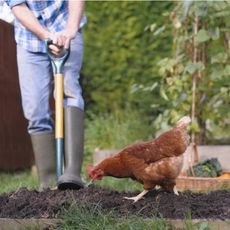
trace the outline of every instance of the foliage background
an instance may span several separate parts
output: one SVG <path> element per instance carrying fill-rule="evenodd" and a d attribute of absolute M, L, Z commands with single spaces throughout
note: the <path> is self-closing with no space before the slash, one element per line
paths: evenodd
<path fill-rule="evenodd" d="M 171 127 L 179 117 L 191 114 L 192 94 L 192 80 L 195 73 L 201 72 L 202 78 L 197 80 L 196 102 L 196 115 L 191 128 L 201 138 L 197 138 L 198 144 L 224 143 L 230 143 L 229 134 L 230 115 L 229 110 L 230 99 L 229 94 L 229 52 L 226 52 L 226 32 L 229 32 L 229 1 L 187 1 L 188 5 L 181 1 L 177 2 L 169 1 L 117 1 L 113 2 L 107 1 L 97 2 L 86 1 L 86 14 L 89 22 L 84 29 L 85 55 L 82 73 L 82 82 L 86 104 L 87 120 L 87 146 L 113 147 L 119 148 L 134 141 L 142 139 L 148 139 L 155 136 Z M 195 64 L 192 59 L 195 45 L 199 51 L 204 48 L 205 61 L 198 57 Z M 200 22 L 197 35 L 194 35 L 193 27 L 195 15 L 199 18 Z M 197 42 L 193 47 L 194 38 Z M 124 127 L 127 122 L 126 129 Z"/>
<path fill-rule="evenodd" d="M 134 2 L 125 1 L 121 2 L 110 2 L 104 1 L 102 2 L 86 2 L 86 12 L 88 19 L 88 24 L 84 30 L 85 46 L 85 55 L 83 71 L 83 81 L 86 103 L 90 110 L 99 113 L 110 112 L 119 109 L 124 109 L 130 106 L 145 112 L 149 112 L 149 106 L 159 99 L 157 90 L 153 91 L 151 95 L 141 94 L 135 91 L 137 87 L 144 87 L 150 83 L 153 85 L 159 81 L 158 68 L 156 64 L 158 60 L 167 55 L 171 52 L 172 37 L 170 35 L 170 31 L 158 38 L 152 34 L 164 24 L 166 17 L 160 15 L 174 5 L 170 2 Z M 155 24 L 150 32 L 148 25 Z"/>
<path fill-rule="evenodd" d="M 193 87 L 195 83 L 196 88 L 194 96 L 194 114 L 195 118 L 192 123 L 191 129 L 196 135 L 196 142 L 204 144 L 211 143 L 223 143 L 229 141 L 230 107 L 230 86 L 229 82 L 230 76 L 230 29 L 229 25 L 230 17 L 230 1 L 187 1 L 177 3 L 171 14 L 172 23 L 174 24 L 174 37 L 173 56 L 163 59 L 160 63 L 160 70 L 163 81 L 163 85 L 166 101 L 169 102 L 166 109 L 169 111 L 165 118 L 175 117 L 183 111 L 190 110 L 192 103 Z"/>

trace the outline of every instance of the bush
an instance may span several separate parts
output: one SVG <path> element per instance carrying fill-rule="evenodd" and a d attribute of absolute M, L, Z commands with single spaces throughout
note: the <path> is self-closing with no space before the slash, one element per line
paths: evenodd
<path fill-rule="evenodd" d="M 158 71 L 158 67 L 156 67 L 156 62 L 163 57 L 170 53 L 171 43 L 171 39 L 167 33 L 156 39 L 153 35 L 153 33 L 157 34 L 162 30 L 161 26 L 165 20 L 163 13 L 173 5 L 169 2 L 131 2 L 127 1 L 121 2 L 105 2 L 86 2 L 86 14 L 88 19 L 88 23 L 84 29 L 85 51 L 84 61 L 82 74 L 83 76 L 82 81 L 87 109 L 97 113 L 109 112 L 119 109 L 123 109 L 130 105 L 135 109 L 142 110 L 153 118 L 154 114 L 152 113 L 151 104 L 157 104 L 159 91 L 156 89 L 150 93 L 140 93 L 136 90 L 139 86 L 144 88 L 147 83 L 153 84 L 159 82 Z"/>

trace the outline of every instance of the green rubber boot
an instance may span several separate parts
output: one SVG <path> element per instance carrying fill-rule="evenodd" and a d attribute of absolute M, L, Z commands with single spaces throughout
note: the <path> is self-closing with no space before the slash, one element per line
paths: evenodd
<path fill-rule="evenodd" d="M 54 134 L 53 132 L 51 133 L 33 134 L 29 135 L 31 136 L 32 145 L 35 157 L 35 161 L 38 173 L 38 176 L 40 185 L 39 190 L 42 191 L 47 188 L 51 188 L 56 186 L 56 166 L 55 145 L 55 141 Z"/>
<path fill-rule="evenodd" d="M 57 184 L 59 189 L 79 189 L 84 187 L 82 180 L 80 175 L 83 158 L 83 153 L 84 131 L 84 113 L 80 108 L 74 107 L 69 106 L 64 108 L 64 115 L 65 123 L 64 121 L 65 128 L 64 147 L 65 145 L 64 157 L 65 161 L 64 174 L 58 178 Z"/>

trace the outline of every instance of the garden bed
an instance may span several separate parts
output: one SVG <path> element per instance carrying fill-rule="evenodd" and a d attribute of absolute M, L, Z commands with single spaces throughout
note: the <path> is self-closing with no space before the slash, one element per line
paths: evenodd
<path fill-rule="evenodd" d="M 77 191 L 71 190 L 62 191 L 56 190 L 47 190 L 43 192 L 39 192 L 35 190 L 29 190 L 25 188 L 21 188 L 17 191 L 0 195 L 0 225 L 2 230 L 15 229 L 23 229 L 28 226 L 36 229 L 49 229 L 62 222 L 62 211 L 73 205 L 81 207 L 99 207 L 106 212 L 112 211 L 118 217 L 127 217 L 134 214 L 146 219 L 153 218 L 153 216 L 163 218 L 169 224 L 177 228 L 182 228 L 186 226 L 186 220 L 190 220 L 191 223 L 196 225 L 204 222 L 210 225 L 212 229 L 220 229 L 225 230 L 229 229 L 230 223 L 230 190 L 218 190 L 207 193 L 179 192 L 179 196 L 172 193 L 156 190 L 150 192 L 141 200 L 135 203 L 122 197 L 127 196 L 134 196 L 139 192 L 119 192 L 114 190 L 102 188 L 98 186 L 92 185 L 88 187 Z"/>
<path fill-rule="evenodd" d="M 125 200 L 123 196 L 133 196 L 138 193 L 126 192 L 120 192 L 92 185 L 87 188 L 76 191 L 71 191 L 47 190 L 43 192 L 39 192 L 35 190 L 28 190 L 25 188 L 21 188 L 17 191 L 13 193 L 3 194 L 0 197 L 0 218 L 15 218 L 19 219 L 28 218 L 48 218 L 46 219 L 59 218 L 60 213 L 63 208 L 67 208 L 74 203 L 77 205 L 91 205 L 96 204 L 105 210 L 113 211 L 119 216 L 137 214 L 145 218 L 153 217 L 153 215 L 171 219 L 183 219 L 191 215 L 191 219 L 219 219 L 221 220 L 230 219 L 230 190 L 220 190 L 207 193 L 179 192 L 179 197 L 172 193 L 154 190 L 148 193 L 145 198 L 135 203 L 129 200 Z"/>

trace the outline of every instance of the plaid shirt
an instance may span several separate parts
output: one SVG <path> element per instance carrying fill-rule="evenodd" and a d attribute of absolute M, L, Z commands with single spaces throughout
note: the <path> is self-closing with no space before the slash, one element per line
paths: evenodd
<path fill-rule="evenodd" d="M 62 0 L 6 0 L 4 1 L 12 8 L 17 5 L 25 3 L 39 21 L 41 25 L 43 25 L 51 32 L 56 32 L 60 31 L 64 29 L 66 24 L 68 13 L 68 1 Z M 35 34 L 31 32 L 27 29 L 15 18 L 14 24 L 15 26 L 15 39 L 18 45 L 32 52 L 41 52 L 46 53 L 45 45 L 44 41 L 40 40 Z M 86 18 L 87 17 L 83 16 L 80 25 L 80 29 L 86 22 Z"/>

